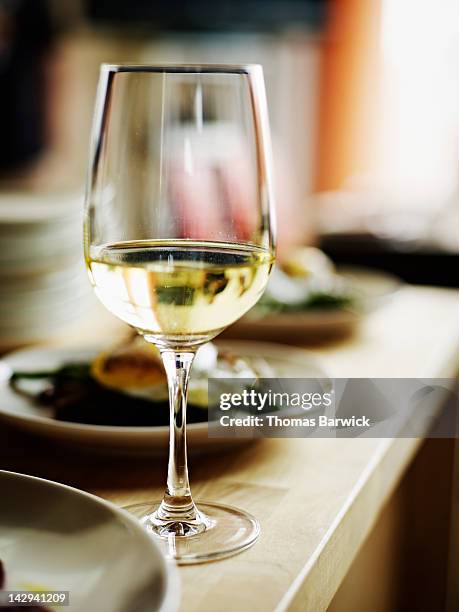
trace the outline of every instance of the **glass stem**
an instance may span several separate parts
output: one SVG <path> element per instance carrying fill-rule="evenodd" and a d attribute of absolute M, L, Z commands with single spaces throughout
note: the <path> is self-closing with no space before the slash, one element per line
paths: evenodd
<path fill-rule="evenodd" d="M 163 500 L 156 513 L 156 518 L 167 523 L 175 523 L 174 531 L 179 535 L 185 535 L 192 526 L 196 529 L 201 523 L 205 526 L 191 496 L 188 474 L 187 461 L 186 430 L 186 415 L 187 395 L 189 376 L 194 357 L 194 352 L 179 352 L 171 350 L 162 350 L 161 355 L 167 377 L 169 391 L 170 411 L 170 424 L 169 455 L 167 485 Z"/>

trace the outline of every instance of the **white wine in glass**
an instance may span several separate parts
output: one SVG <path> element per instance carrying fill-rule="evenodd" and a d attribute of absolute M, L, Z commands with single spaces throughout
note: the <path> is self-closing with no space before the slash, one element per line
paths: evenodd
<path fill-rule="evenodd" d="M 256 303 L 266 286 L 274 259 L 269 130 L 262 72 L 260 66 L 170 66 L 102 65 L 94 121 L 86 205 L 84 240 L 86 263 L 96 295 L 107 309 L 159 348 L 168 379 L 170 403 L 170 451 L 166 490 L 163 500 L 129 507 L 163 543 L 167 554 L 183 564 L 214 560 L 243 550 L 255 542 L 260 531 L 257 519 L 242 510 L 216 503 L 194 503 L 189 486 L 186 444 L 186 406 L 188 381 L 195 351 L 243 315 Z"/>
<path fill-rule="evenodd" d="M 213 338 L 226 327 L 238 319 L 256 303 L 265 288 L 273 260 L 271 251 L 255 246 L 207 242 L 203 241 L 194 243 L 186 240 L 158 241 L 125 242 L 91 249 L 88 265 L 96 294 L 107 309 L 124 321 L 139 330 L 148 340 L 160 346 L 194 347 Z"/>

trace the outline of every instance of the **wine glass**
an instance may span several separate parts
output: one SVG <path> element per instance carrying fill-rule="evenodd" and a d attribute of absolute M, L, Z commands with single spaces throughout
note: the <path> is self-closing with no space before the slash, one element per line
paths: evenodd
<path fill-rule="evenodd" d="M 162 501 L 128 508 L 141 519 L 146 528 L 161 539 L 168 554 L 180 563 L 196 563 L 231 555 L 252 545 L 259 535 L 259 524 L 253 516 L 241 510 L 218 503 L 195 503 L 191 495 L 187 469 L 186 424 L 187 385 L 195 351 L 248 311 L 263 293 L 274 261 L 270 138 L 262 68 L 256 65 L 103 65 L 101 69 L 93 126 L 85 214 L 84 246 L 87 269 L 96 294 L 105 307 L 159 349 L 167 376 L 170 404 L 170 435 L 167 486 Z"/>

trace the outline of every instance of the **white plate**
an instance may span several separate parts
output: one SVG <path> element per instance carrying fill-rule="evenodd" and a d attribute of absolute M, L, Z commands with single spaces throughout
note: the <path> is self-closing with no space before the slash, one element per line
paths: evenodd
<path fill-rule="evenodd" d="M 310 310 L 294 313 L 277 313 L 257 318 L 245 316 L 224 332 L 225 337 L 238 338 L 268 339 L 274 341 L 280 340 L 285 342 L 291 340 L 297 343 L 302 340 L 313 339 L 317 337 L 345 335 L 353 331 L 362 320 L 366 314 L 374 310 L 392 298 L 401 285 L 401 280 L 392 275 L 380 271 L 362 268 L 346 267 L 339 270 L 341 276 L 346 279 L 360 298 L 360 309 L 338 309 L 330 310 L 322 309 Z"/>
<path fill-rule="evenodd" d="M 52 268 L 37 274 L 27 275 L 4 275 L 4 271 L 0 271 L 1 282 L 0 291 L 0 297 L 2 302 L 8 295 L 20 295 L 52 291 L 58 288 L 67 288 L 73 284 L 76 279 L 85 279 L 87 284 L 88 276 L 82 258 L 73 255 L 71 258 L 60 260 L 58 269 Z"/>
<path fill-rule="evenodd" d="M 69 219 L 81 218 L 83 197 L 80 193 L 52 193 L 32 194 L 24 192 L 3 192 L 0 196 L 0 230 L 5 229 L 4 233 L 11 233 L 11 231 L 26 230 L 32 226 L 36 228 L 37 224 L 46 225 Z"/>
<path fill-rule="evenodd" d="M 136 519 L 108 502 L 76 489 L 50 481 L 11 472 L 0 471 L 0 499 L 7 503 L 0 503 L 0 558 L 3 562 L 6 580 L 5 588 L 9 590 L 61 590 L 70 592 L 70 606 L 62 608 L 45 608 L 75 612 L 97 610 L 101 612 L 151 612 L 155 610 L 170 612 L 177 610 L 179 602 L 179 588 L 176 570 L 162 555 L 158 546 Z"/>
<path fill-rule="evenodd" d="M 44 370 L 58 367 L 62 363 L 77 360 L 83 361 L 91 359 L 98 350 L 86 350 L 43 348 L 34 348 L 17 351 L 9 354 L 0 363 L 0 419 L 20 428 L 57 441 L 96 452 L 139 455 L 167 453 L 169 428 L 165 426 L 149 427 L 124 427 L 87 425 L 58 421 L 46 416 L 46 408 L 35 406 L 10 388 L 8 381 L 11 371 Z M 218 342 L 219 346 L 241 356 L 265 358 L 279 377 L 298 378 L 309 377 L 325 377 L 324 372 L 317 360 L 306 351 L 281 345 L 247 342 Z M 188 446 L 190 453 L 200 453 L 248 442 L 247 439 L 230 438 L 226 439 L 209 438 L 207 422 L 190 424 L 187 428 Z"/>

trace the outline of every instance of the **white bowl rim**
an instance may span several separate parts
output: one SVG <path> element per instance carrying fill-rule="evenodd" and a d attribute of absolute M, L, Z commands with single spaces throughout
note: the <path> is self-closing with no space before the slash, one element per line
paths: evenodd
<path fill-rule="evenodd" d="M 26 480 L 38 481 L 44 483 L 48 486 L 58 489 L 64 488 L 74 494 L 80 495 L 110 510 L 114 514 L 121 514 L 130 525 L 148 545 L 155 549 L 162 564 L 162 571 L 166 581 L 166 590 L 164 599 L 159 610 L 163 612 L 167 612 L 173 610 L 178 610 L 180 600 L 181 592 L 180 582 L 176 565 L 164 556 L 159 546 L 152 537 L 148 533 L 137 519 L 124 509 L 105 499 L 93 494 L 75 487 L 44 478 L 9 470 L 0 469 L 0 475 L 4 474 Z"/>

